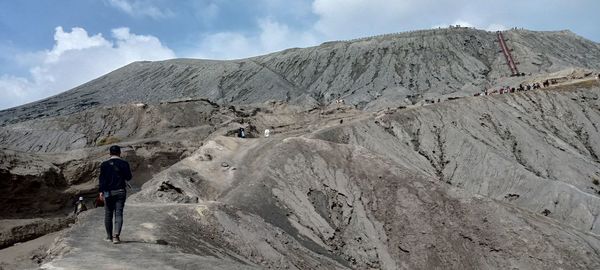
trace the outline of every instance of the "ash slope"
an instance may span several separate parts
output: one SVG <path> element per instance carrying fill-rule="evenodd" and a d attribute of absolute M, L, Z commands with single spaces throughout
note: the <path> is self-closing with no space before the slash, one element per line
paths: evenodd
<path fill-rule="evenodd" d="M 160 258 L 170 254 L 183 254 L 153 261 L 164 268 L 200 267 L 211 264 L 226 269 L 262 267 L 301 269 L 513 269 L 597 269 L 600 265 L 600 227 L 597 219 L 600 209 L 600 195 L 593 179 L 600 177 L 599 149 L 600 87 L 598 81 L 559 89 L 455 100 L 429 106 L 377 113 L 356 112 L 353 116 L 346 116 L 343 124 L 330 118 L 299 131 L 284 132 L 270 138 L 242 139 L 213 135 L 193 154 L 158 174 L 130 199 L 125 235 L 139 248 L 135 250 L 126 245 L 108 248 L 96 235 L 102 233 L 97 221 L 102 213 L 91 211 L 53 247 L 52 260 L 43 267 L 87 268 L 94 263 L 86 253 L 103 262 L 118 253 L 134 261 L 111 260 L 117 266 L 143 269 L 145 257 Z"/>
<path fill-rule="evenodd" d="M 157 62 L 136 62 L 64 93 L 48 99 L 0 112 L 0 124 L 13 123 L 34 118 L 69 114 L 98 106 L 138 102 L 155 103 L 160 101 L 184 98 L 207 98 L 220 104 L 243 104 L 258 103 L 270 100 L 279 100 L 310 107 L 316 104 L 328 104 L 341 97 L 349 104 L 374 110 L 388 106 L 390 101 L 396 104 L 408 104 L 416 99 L 431 98 L 447 95 L 464 95 L 479 91 L 510 73 L 500 52 L 495 33 L 465 28 L 453 28 L 402 33 L 349 41 L 330 42 L 314 47 L 302 49 L 291 49 L 259 57 L 230 61 L 180 59 Z M 570 31 L 546 32 L 536 32 L 524 30 L 509 30 L 505 34 L 521 72 L 532 74 L 552 72 L 569 67 L 600 69 L 600 45 L 577 36 Z"/>

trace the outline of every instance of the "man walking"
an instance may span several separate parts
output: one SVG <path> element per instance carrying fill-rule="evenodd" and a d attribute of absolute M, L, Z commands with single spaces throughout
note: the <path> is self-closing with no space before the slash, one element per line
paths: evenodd
<path fill-rule="evenodd" d="M 100 184 L 99 186 L 100 196 L 105 200 L 105 227 L 107 235 L 106 241 L 111 241 L 115 244 L 120 243 L 120 234 L 123 222 L 123 211 L 126 198 L 126 191 L 127 181 L 132 179 L 131 171 L 128 162 L 120 158 L 121 150 L 119 146 L 115 145 L 110 147 L 110 159 L 102 163 L 99 179 Z M 113 234 L 113 215 L 114 217 L 114 237 Z"/>

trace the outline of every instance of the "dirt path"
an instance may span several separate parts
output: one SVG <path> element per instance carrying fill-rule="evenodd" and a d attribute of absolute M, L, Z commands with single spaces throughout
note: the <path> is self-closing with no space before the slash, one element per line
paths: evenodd
<path fill-rule="evenodd" d="M 206 205 L 196 204 L 169 204 L 131 203 L 126 204 L 123 229 L 121 238 L 122 244 L 113 244 L 104 240 L 105 234 L 103 222 L 103 209 L 101 208 L 91 210 L 83 214 L 80 219 L 72 228 L 61 233 L 61 238 L 57 245 L 52 249 L 54 257 L 52 261 L 42 265 L 41 269 L 254 269 L 254 267 L 245 265 L 228 258 L 208 255 L 197 255 L 181 252 L 181 243 L 185 243 L 187 239 L 180 239 L 172 235 L 166 235 L 162 224 L 175 225 L 171 222 L 167 222 L 176 211 L 187 211 L 199 213 L 206 208 Z M 179 245 L 173 245 L 172 239 L 176 239 Z"/>

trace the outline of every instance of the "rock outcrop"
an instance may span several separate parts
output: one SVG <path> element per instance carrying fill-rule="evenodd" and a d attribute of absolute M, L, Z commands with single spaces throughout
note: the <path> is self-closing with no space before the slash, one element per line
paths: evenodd
<path fill-rule="evenodd" d="M 65 228 L 76 220 L 74 216 L 67 216 L 69 217 L 47 218 L 23 219 L 6 219 L 0 220 L 0 249 L 8 247 L 16 243 L 24 242 Z"/>
<path fill-rule="evenodd" d="M 58 210 L 63 207 L 65 201 L 61 191 L 68 187 L 67 183 L 60 171 L 58 167 L 46 159 L 42 157 L 30 154 L 17 152 L 9 150 L 0 150 L 0 191 L 3 195 L 0 198 L 0 204 L 4 210 L 0 213 L 0 218 L 7 218 L 39 215 L 45 212 L 50 212 Z"/>

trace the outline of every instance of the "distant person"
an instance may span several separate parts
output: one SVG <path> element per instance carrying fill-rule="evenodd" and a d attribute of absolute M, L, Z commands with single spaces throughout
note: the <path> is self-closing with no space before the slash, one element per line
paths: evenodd
<path fill-rule="evenodd" d="M 265 129 L 264 133 L 264 137 L 267 138 L 270 136 L 270 131 L 271 133 L 270 129 Z"/>
<path fill-rule="evenodd" d="M 83 197 L 79 197 L 79 198 L 75 204 L 74 214 L 77 216 L 78 215 L 82 212 L 85 211 L 87 211 L 87 208 L 84 201 Z"/>
<path fill-rule="evenodd" d="M 246 138 L 246 136 L 245 129 L 241 127 L 238 130 L 238 137 L 242 138 Z"/>
<path fill-rule="evenodd" d="M 120 237 L 123 221 L 123 211 L 126 199 L 126 191 L 127 181 L 131 180 L 132 176 L 129 163 L 121 158 L 121 147 L 114 145 L 109 148 L 110 159 L 101 163 L 99 180 L 100 184 L 99 188 L 100 196 L 105 200 L 105 227 L 107 235 L 106 241 L 111 241 L 115 244 L 120 243 Z M 113 215 L 114 217 L 114 226 L 115 228 L 113 236 Z"/>

